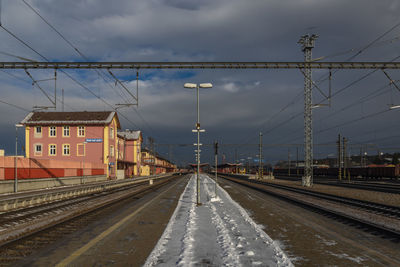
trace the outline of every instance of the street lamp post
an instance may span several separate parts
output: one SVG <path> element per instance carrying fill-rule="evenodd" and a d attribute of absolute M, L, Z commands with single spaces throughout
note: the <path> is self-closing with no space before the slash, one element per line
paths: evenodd
<path fill-rule="evenodd" d="M 196 186 L 196 193 L 197 205 L 201 205 L 200 200 L 200 189 L 199 182 L 200 162 L 200 132 L 205 132 L 205 130 L 204 129 L 200 129 L 199 112 L 199 88 L 212 88 L 212 84 L 210 83 L 195 84 L 193 83 L 185 83 L 183 88 L 196 89 L 197 105 L 197 116 L 196 129 L 191 131 L 193 132 L 197 132 L 197 152 L 196 150 L 197 156 L 197 165 Z"/>
<path fill-rule="evenodd" d="M 17 168 L 18 170 L 17 164 L 18 146 L 18 128 L 20 128 L 24 126 L 21 124 L 15 124 L 16 129 L 16 133 L 15 140 L 16 140 L 15 147 L 15 171 L 14 188 L 14 192 L 17 193 L 18 191 L 18 181 Z"/>
<path fill-rule="evenodd" d="M 218 161 L 218 142 L 216 142 L 214 143 L 215 155 L 215 198 L 217 198 L 217 189 L 218 181 L 218 177 L 217 173 L 218 169 L 217 165 Z"/>

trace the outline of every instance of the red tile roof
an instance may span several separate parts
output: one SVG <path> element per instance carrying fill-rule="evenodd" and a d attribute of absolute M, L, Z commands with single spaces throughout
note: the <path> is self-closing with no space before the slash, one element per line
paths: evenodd
<path fill-rule="evenodd" d="M 119 120 L 116 112 L 112 111 L 95 111 L 97 112 L 89 111 L 81 111 L 79 112 L 32 112 L 27 115 L 21 123 L 25 125 L 37 125 L 60 124 L 80 124 L 85 125 L 89 124 L 96 125 L 105 125 L 111 123 L 112 119 L 116 116 L 118 128 L 120 128 Z"/>

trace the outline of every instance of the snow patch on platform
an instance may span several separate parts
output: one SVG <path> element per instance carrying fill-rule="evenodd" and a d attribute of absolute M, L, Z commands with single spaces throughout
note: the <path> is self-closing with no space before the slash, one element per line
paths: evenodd
<path fill-rule="evenodd" d="M 217 196 L 215 196 L 215 182 L 203 173 L 200 177 L 201 206 L 196 206 L 196 180 L 193 174 L 180 198 L 179 203 L 161 238 L 143 266 L 191 266 L 195 265 L 228 266 L 293 266 L 290 260 L 281 249 L 278 242 L 274 242 L 263 230 L 261 226 L 255 223 L 241 206 L 233 200 L 225 190 L 217 186 Z"/>

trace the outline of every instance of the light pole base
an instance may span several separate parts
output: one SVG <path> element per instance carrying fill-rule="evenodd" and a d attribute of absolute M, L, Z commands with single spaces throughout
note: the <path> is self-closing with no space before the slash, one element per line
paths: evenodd
<path fill-rule="evenodd" d="M 302 186 L 309 187 L 313 186 L 312 185 L 312 177 L 310 176 L 303 176 L 302 179 Z"/>

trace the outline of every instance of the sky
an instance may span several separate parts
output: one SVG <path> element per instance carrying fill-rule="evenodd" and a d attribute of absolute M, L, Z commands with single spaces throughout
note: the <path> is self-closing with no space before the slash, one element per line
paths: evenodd
<path fill-rule="evenodd" d="M 102 1 L 30 0 L 20 1 L 2 0 L 1 4 L 0 61 L 44 60 L 39 54 L 51 61 L 215 61 L 304 61 L 304 56 L 298 41 L 303 34 L 319 34 L 312 55 L 322 61 L 399 61 L 400 29 L 399 21 L 400 2 L 395 0 L 374 1 L 370 0 L 285 0 L 206 0 L 202 1 L 180 0 L 130 0 Z M 201 135 L 202 151 L 201 162 L 213 162 L 213 148 L 207 145 L 217 140 L 221 145 L 219 160 L 227 162 L 253 160 L 258 153 L 259 132 L 263 133 L 263 152 L 266 162 L 272 163 L 287 159 L 289 153 L 292 160 L 296 158 L 296 146 L 299 151 L 299 158 L 303 159 L 303 105 L 304 77 L 300 70 L 140 70 L 139 75 L 139 106 L 119 109 L 122 129 L 141 130 L 145 139 L 152 136 L 155 140 L 157 152 L 179 164 L 194 162 L 193 144 L 196 136 L 192 132 L 196 119 L 196 91 L 182 88 L 184 83 L 212 82 L 213 88 L 200 90 L 200 123 L 206 132 Z M 400 104 L 400 93 L 381 70 L 332 70 L 330 106 L 313 109 L 314 158 L 334 157 L 336 153 L 335 143 L 339 133 L 350 141 L 350 154 L 358 155 L 361 147 L 369 154 L 398 151 L 400 141 L 398 118 L 400 109 L 389 110 L 390 105 Z M 93 70 L 67 70 L 57 72 L 57 111 L 61 111 L 61 89 L 64 89 L 64 111 L 110 110 L 117 104 L 131 101 L 128 95 L 106 71 L 100 73 Z M 5 149 L 7 155 L 15 154 L 15 124 L 22 120 L 35 106 L 50 106 L 50 102 L 23 70 L 1 70 L 0 75 L 0 149 Z M 322 103 L 324 95 L 329 95 L 328 70 L 313 70 L 313 78 L 319 89 L 313 88 L 313 103 Z M 112 70 L 130 91 L 136 93 L 136 70 Z M 28 70 L 36 81 L 54 78 L 54 70 Z M 54 80 L 38 82 L 50 97 L 54 98 Z M 31 10 L 27 3 L 63 35 L 64 39 Z M 386 70 L 387 74 L 395 81 L 399 79 L 398 70 Z M 30 49 L 8 33 L 9 31 L 36 51 Z M 20 129 L 20 143 L 24 139 Z"/>

